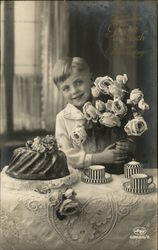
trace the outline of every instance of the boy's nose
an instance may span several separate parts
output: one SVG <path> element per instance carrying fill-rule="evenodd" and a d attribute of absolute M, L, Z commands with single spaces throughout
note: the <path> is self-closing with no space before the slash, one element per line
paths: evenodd
<path fill-rule="evenodd" d="M 71 94 L 75 94 L 77 92 L 77 88 L 75 86 L 71 86 Z"/>

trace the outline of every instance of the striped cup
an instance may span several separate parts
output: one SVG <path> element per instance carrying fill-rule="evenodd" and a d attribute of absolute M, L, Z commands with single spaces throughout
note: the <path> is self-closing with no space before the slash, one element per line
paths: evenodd
<path fill-rule="evenodd" d="M 131 188 L 137 190 L 139 192 L 145 189 L 148 189 L 148 187 L 153 181 L 153 176 L 148 176 L 150 175 L 139 173 L 141 174 L 135 174 L 131 176 L 130 180 L 130 184 Z"/>
<path fill-rule="evenodd" d="M 105 167 L 100 165 L 92 165 L 94 166 L 90 166 L 89 169 L 89 178 L 95 180 L 104 180 L 105 178 Z"/>

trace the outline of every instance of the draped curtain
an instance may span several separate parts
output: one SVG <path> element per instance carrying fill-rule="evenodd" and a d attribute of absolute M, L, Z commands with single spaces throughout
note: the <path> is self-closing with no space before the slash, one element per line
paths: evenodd
<path fill-rule="evenodd" d="M 65 102 L 63 98 L 60 94 L 57 88 L 54 84 L 52 78 L 52 73 L 53 67 L 57 59 L 61 57 L 68 56 L 69 32 L 69 27 L 68 22 L 69 20 L 67 8 L 67 3 L 64 1 L 45 1 L 41 4 L 43 4 L 42 25 L 42 31 L 41 48 L 42 46 L 41 59 L 42 63 L 41 68 L 43 78 L 42 83 L 42 126 L 48 131 L 52 131 L 54 130 L 56 115 L 64 106 Z"/>

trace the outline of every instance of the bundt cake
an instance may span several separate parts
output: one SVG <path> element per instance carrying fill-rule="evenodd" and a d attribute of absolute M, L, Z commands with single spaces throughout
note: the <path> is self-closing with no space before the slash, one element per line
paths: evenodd
<path fill-rule="evenodd" d="M 31 180 L 45 180 L 56 179 L 64 177 L 70 174 L 68 168 L 67 161 L 66 157 L 64 153 L 58 149 L 57 143 L 55 137 L 51 135 L 47 135 L 47 136 L 43 138 L 37 137 L 33 140 L 27 141 L 25 147 L 18 148 L 14 150 L 12 158 L 10 163 L 6 172 L 9 176 L 20 179 Z"/>

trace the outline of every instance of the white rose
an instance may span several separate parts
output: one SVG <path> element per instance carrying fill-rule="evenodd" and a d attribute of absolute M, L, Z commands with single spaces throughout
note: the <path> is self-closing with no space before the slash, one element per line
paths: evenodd
<path fill-rule="evenodd" d="M 108 110 L 114 112 L 114 114 L 122 117 L 126 115 L 127 111 L 127 107 L 121 100 L 117 99 L 113 100 L 108 100 L 106 104 L 107 111 Z"/>
<path fill-rule="evenodd" d="M 138 89 L 133 89 L 130 94 L 130 99 L 134 105 L 138 104 L 138 103 L 144 96 L 143 92 L 137 88 Z"/>
<path fill-rule="evenodd" d="M 98 119 L 98 114 L 99 114 L 97 110 L 92 104 L 91 102 L 88 102 L 84 104 L 83 109 L 83 113 L 85 117 L 87 120 L 91 120 L 96 123 Z"/>
<path fill-rule="evenodd" d="M 99 89 L 101 93 L 105 94 L 109 94 L 109 85 L 110 87 L 113 83 L 113 79 L 108 76 L 104 76 L 106 77 L 100 77 L 96 78 L 95 83 L 94 81 L 94 85 L 95 85 L 97 89 Z"/>
<path fill-rule="evenodd" d="M 144 101 L 144 98 L 142 98 L 138 103 L 138 107 L 142 110 L 148 110 L 149 109 L 149 105 Z"/>
<path fill-rule="evenodd" d="M 105 102 L 105 105 L 107 110 L 112 112 L 112 108 L 113 100 L 108 100 L 106 104 Z"/>
<path fill-rule="evenodd" d="M 103 112 L 105 109 L 105 103 L 104 102 L 100 100 L 96 100 L 95 105 L 96 109 L 101 112 Z"/>
<path fill-rule="evenodd" d="M 92 96 L 94 97 L 98 97 L 100 93 L 100 90 L 95 86 L 94 85 L 91 89 Z"/>
<path fill-rule="evenodd" d="M 113 114 L 109 112 L 104 112 L 100 119 L 99 120 L 100 123 L 108 127 L 113 127 L 117 126 L 120 127 L 121 125 L 121 123 L 119 117 L 114 115 L 115 114 Z"/>
<path fill-rule="evenodd" d="M 79 203 L 76 201 L 74 201 L 70 199 L 65 199 L 67 200 L 64 200 L 60 207 L 59 212 L 61 215 L 65 215 L 69 216 L 67 215 L 72 215 L 79 212 Z"/>
<path fill-rule="evenodd" d="M 135 118 L 129 121 L 128 122 L 124 128 L 124 129 L 128 136 L 132 135 L 133 136 L 140 136 L 148 129 L 147 126 L 147 125 L 144 119 L 142 119 L 144 118 L 140 116 L 136 116 Z"/>
<path fill-rule="evenodd" d="M 84 126 L 77 126 L 75 130 L 72 131 L 71 136 L 72 139 L 74 144 L 79 145 L 83 144 L 85 141 L 87 137 L 87 134 L 85 130 Z"/>
<path fill-rule="evenodd" d="M 123 74 L 125 75 L 118 75 L 116 76 L 116 80 L 119 84 L 123 85 L 121 84 L 126 84 L 126 83 L 128 80 L 127 74 Z"/>
<path fill-rule="evenodd" d="M 109 86 L 109 93 L 113 98 L 114 96 L 114 100 L 115 98 L 122 99 L 123 97 L 125 92 L 126 92 L 122 87 L 117 84 L 117 82 L 114 82 L 114 84 Z"/>
<path fill-rule="evenodd" d="M 64 195 L 66 198 L 70 198 L 76 195 L 75 191 L 71 188 L 69 188 L 65 191 Z"/>

